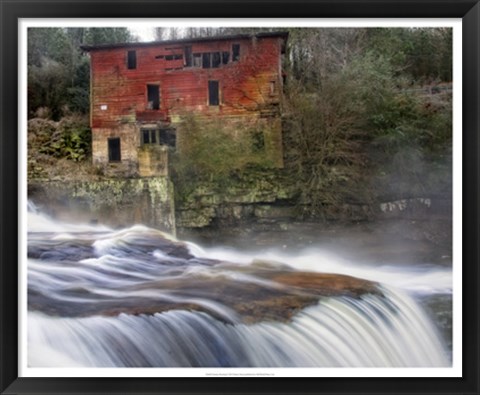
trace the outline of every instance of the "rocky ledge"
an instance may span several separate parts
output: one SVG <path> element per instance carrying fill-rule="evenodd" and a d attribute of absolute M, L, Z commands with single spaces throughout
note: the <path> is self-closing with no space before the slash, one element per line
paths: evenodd
<path fill-rule="evenodd" d="M 47 233 L 32 234 L 29 241 L 30 275 L 28 302 L 29 309 L 42 312 L 49 315 L 67 317 L 84 317 L 97 315 L 112 316 L 123 314 L 152 314 L 181 309 L 205 312 L 225 322 L 242 322 L 248 324 L 269 321 L 288 321 L 294 314 L 326 297 L 343 297 L 360 298 L 367 293 L 381 295 L 381 290 L 377 283 L 344 275 L 297 271 L 287 265 L 268 261 L 255 261 L 245 264 L 197 257 L 191 254 L 186 244 L 169 239 L 160 232 L 144 228 L 98 236 L 106 247 L 101 252 L 94 247 L 96 242 L 87 235 L 82 236 L 75 240 L 68 238 L 61 240 Z M 43 279 L 38 284 L 36 278 Z"/>

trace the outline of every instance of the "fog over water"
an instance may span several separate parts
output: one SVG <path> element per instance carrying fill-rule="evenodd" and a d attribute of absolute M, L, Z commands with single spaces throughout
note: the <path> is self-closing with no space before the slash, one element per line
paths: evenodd
<path fill-rule="evenodd" d="M 427 367 L 450 366 L 451 344 L 451 321 L 439 319 L 451 313 L 452 268 L 439 265 L 407 263 L 376 265 L 353 261 L 325 249 L 312 247 L 293 254 L 282 252 L 280 248 L 254 252 L 223 247 L 205 248 L 192 243 L 182 242 L 157 230 L 139 225 L 115 231 L 104 226 L 60 222 L 46 216 L 30 205 L 28 215 L 28 363 L 30 367 L 88 366 L 93 367 L 405 367 Z"/>

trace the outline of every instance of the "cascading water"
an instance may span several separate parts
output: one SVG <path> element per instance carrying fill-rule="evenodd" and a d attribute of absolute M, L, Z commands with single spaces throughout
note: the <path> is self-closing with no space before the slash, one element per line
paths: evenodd
<path fill-rule="evenodd" d="M 218 251 L 206 252 L 194 246 L 178 242 L 158 231 L 141 226 L 115 231 L 100 226 L 64 224 L 56 222 L 30 209 L 28 221 L 28 366 L 33 367 L 53 366 L 122 367 L 434 367 L 451 365 L 446 348 L 434 325 L 411 297 L 384 280 L 392 269 L 363 268 L 367 281 L 333 273 L 332 267 L 323 266 L 321 256 L 307 255 L 315 270 L 306 270 L 305 256 L 283 257 L 287 264 L 277 263 L 282 257 L 277 255 L 275 260 L 250 260 L 238 254 L 225 259 Z M 429 274 L 442 278 L 440 288 L 448 287 L 449 271 L 440 270 Z M 375 282 L 375 272 L 383 283 Z"/>

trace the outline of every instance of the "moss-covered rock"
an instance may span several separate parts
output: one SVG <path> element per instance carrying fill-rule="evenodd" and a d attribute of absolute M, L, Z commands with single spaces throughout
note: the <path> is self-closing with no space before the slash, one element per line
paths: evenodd
<path fill-rule="evenodd" d="M 114 227 L 129 226 L 139 223 L 175 234 L 175 223 L 173 189 L 171 181 L 164 177 L 157 178 L 117 179 L 108 179 L 100 181 L 78 182 L 53 181 L 45 182 L 33 182 L 29 184 L 29 198 L 35 202 L 43 211 L 57 218 L 87 222 L 100 222 Z"/>
<path fill-rule="evenodd" d="M 199 182 L 191 190 L 176 201 L 178 226 L 189 228 L 196 228 L 209 226 L 214 219 L 219 219 L 226 223 L 238 222 L 252 218 L 258 213 L 258 217 L 264 217 L 263 212 L 267 216 L 266 210 L 271 210 L 270 218 L 275 217 L 277 213 L 282 217 L 292 217 L 296 212 L 294 205 L 294 199 L 296 192 L 290 185 L 281 172 L 277 170 L 265 171 L 255 171 L 251 170 L 231 178 L 227 185 L 210 181 Z M 285 209 L 272 209 L 280 202 L 285 205 Z"/>

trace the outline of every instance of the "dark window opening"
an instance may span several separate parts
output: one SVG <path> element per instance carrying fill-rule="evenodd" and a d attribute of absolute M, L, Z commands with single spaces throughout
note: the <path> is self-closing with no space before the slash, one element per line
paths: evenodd
<path fill-rule="evenodd" d="M 194 53 L 193 56 L 193 67 L 201 67 L 202 65 L 202 54 L 198 53 Z"/>
<path fill-rule="evenodd" d="M 229 62 L 230 57 L 230 53 L 228 52 L 223 52 L 222 55 L 222 63 L 224 64 L 228 64 Z"/>
<path fill-rule="evenodd" d="M 159 85 L 147 85 L 147 99 L 148 103 L 147 108 L 153 110 L 158 110 L 160 107 L 160 96 Z"/>
<path fill-rule="evenodd" d="M 169 146 L 167 147 L 175 148 L 176 144 L 176 136 L 175 129 L 160 129 L 159 138 L 159 144 Z"/>
<path fill-rule="evenodd" d="M 192 65 L 192 48 L 191 46 L 187 46 L 184 48 L 184 52 L 185 66 L 187 67 L 191 67 Z"/>
<path fill-rule="evenodd" d="M 128 69 L 136 69 L 136 51 L 128 51 L 127 58 L 127 65 Z"/>
<path fill-rule="evenodd" d="M 121 160 L 120 139 L 121 138 L 109 138 L 108 141 L 108 148 L 109 162 L 120 162 Z"/>
<path fill-rule="evenodd" d="M 149 144 L 150 142 L 150 131 L 148 130 L 144 130 L 142 131 L 143 137 L 143 144 Z"/>
<path fill-rule="evenodd" d="M 152 144 L 157 145 L 155 144 L 164 145 L 170 147 L 175 148 L 176 144 L 176 136 L 175 129 L 170 129 L 167 128 L 163 129 L 141 129 L 141 135 L 142 145 Z"/>
<path fill-rule="evenodd" d="M 219 81 L 208 81 L 208 89 L 209 105 L 212 106 L 218 106 L 219 104 Z"/>
<path fill-rule="evenodd" d="M 156 144 L 157 142 L 157 130 L 155 129 L 142 129 L 142 144 Z"/>
<path fill-rule="evenodd" d="M 232 44 L 232 61 L 238 61 L 240 58 L 240 44 Z"/>
<path fill-rule="evenodd" d="M 212 68 L 218 68 L 220 66 L 221 62 L 221 57 L 220 52 L 216 52 L 212 53 Z"/>
<path fill-rule="evenodd" d="M 165 58 L 167 61 L 175 60 L 179 60 L 183 58 L 183 55 L 181 54 L 172 54 L 170 55 L 166 55 Z"/>
<path fill-rule="evenodd" d="M 230 52 L 216 52 L 194 53 L 192 56 L 192 63 L 193 67 L 212 68 L 219 68 L 223 64 L 228 64 L 230 60 Z"/>
<path fill-rule="evenodd" d="M 202 56 L 202 68 L 210 68 L 211 53 L 203 53 Z"/>

